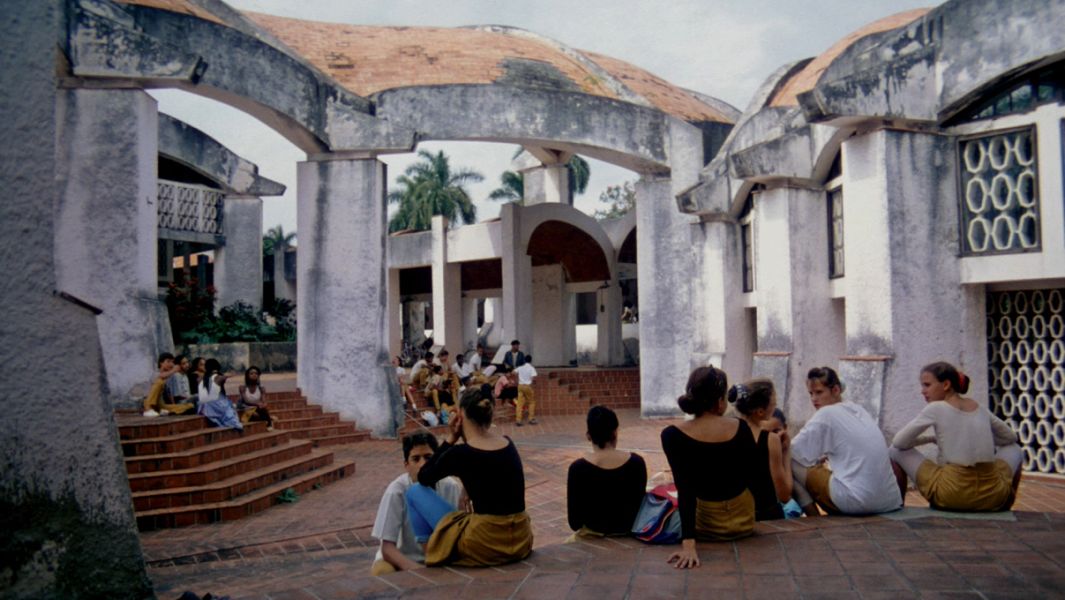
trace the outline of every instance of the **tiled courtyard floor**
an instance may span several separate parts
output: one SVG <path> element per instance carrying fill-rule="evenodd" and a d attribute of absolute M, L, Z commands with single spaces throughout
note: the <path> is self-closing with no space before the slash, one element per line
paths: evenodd
<path fill-rule="evenodd" d="M 303 496 L 300 500 L 236 522 L 144 533 L 140 539 L 159 598 L 176 598 L 183 590 L 242 598 L 307 599 L 352 598 L 703 598 L 719 597 L 774 598 L 1065 598 L 1065 481 L 1024 480 L 1014 513 L 973 519 L 936 515 L 920 507 L 892 517 L 803 519 L 759 525 L 755 537 L 730 544 L 700 544 L 701 568 L 679 573 L 664 562 L 673 548 L 648 546 L 623 538 L 562 545 L 570 533 L 565 520 L 566 465 L 587 449 L 581 417 L 544 417 L 538 426 L 502 426 L 519 446 L 526 472 L 526 500 L 536 536 L 534 555 L 521 563 L 493 569 L 427 569 L 381 577 L 368 576 L 376 545 L 369 534 L 382 490 L 403 468 L 398 441 L 373 441 L 334 448 L 337 458 L 356 460 L 356 475 Z M 668 421 L 642 421 L 636 411 L 621 411 L 621 446 L 644 455 L 651 475 L 668 469 L 657 436 Z M 292 383 L 281 377 L 269 389 L 282 390 Z M 911 493 L 908 508 L 925 504 Z"/>

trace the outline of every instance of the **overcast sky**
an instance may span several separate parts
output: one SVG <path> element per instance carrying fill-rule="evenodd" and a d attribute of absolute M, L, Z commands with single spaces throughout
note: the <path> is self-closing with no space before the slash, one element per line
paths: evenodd
<path fill-rule="evenodd" d="M 819 54 L 840 38 L 870 21 L 911 8 L 933 5 L 911 0 L 638 0 L 541 0 L 533 3 L 502 0 L 382 0 L 374 2 L 358 0 L 228 0 L 239 9 L 310 20 L 373 25 L 457 26 L 491 24 L 524 28 L 574 47 L 609 55 L 637 65 L 677 85 L 720 98 L 742 110 L 763 80 L 780 65 Z M 229 107 L 182 92 L 159 90 L 150 92 L 159 100 L 160 111 L 177 117 L 208 133 L 237 153 L 260 166 L 260 174 L 289 186 L 284 197 L 264 199 L 264 230 L 280 223 L 286 231 L 296 230 L 296 162 L 306 159 L 304 154 L 260 122 Z M 486 181 L 468 188 L 478 207 L 479 220 L 497 215 L 500 203 L 486 199 L 491 190 L 499 186 L 500 173 L 508 169 L 516 146 L 478 143 L 424 143 L 418 147 L 430 150 L 444 149 L 452 158 L 452 165 L 471 167 L 483 174 Z M 588 191 L 577 199 L 577 207 L 590 213 L 599 207 L 598 194 L 608 186 L 637 178 L 633 172 L 591 160 L 592 176 Z M 389 166 L 390 184 L 414 158 L 412 154 L 381 157 Z"/>

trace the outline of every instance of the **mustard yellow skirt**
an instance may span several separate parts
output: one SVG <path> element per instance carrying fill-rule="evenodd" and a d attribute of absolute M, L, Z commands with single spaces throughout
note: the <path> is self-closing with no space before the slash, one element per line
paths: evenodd
<path fill-rule="evenodd" d="M 528 514 L 524 512 L 508 515 L 488 515 L 457 511 L 445 515 L 437 525 L 426 545 L 426 566 L 449 564 L 461 566 L 491 566 L 505 564 L 524 559 L 532 552 L 533 534 Z"/>
<path fill-rule="evenodd" d="M 980 512 L 993 512 L 1007 510 L 1013 501 L 1013 490 L 1012 486 L 1013 474 L 1008 464 L 1002 460 L 981 463 L 971 466 L 965 466 L 950 464 L 940 465 L 930 460 L 925 460 L 918 469 L 916 483 L 920 492 L 929 502 L 933 508 L 955 511 Z"/>
<path fill-rule="evenodd" d="M 745 490 L 740 494 L 732 499 L 721 501 L 706 501 L 698 498 L 695 519 L 695 527 L 696 539 L 700 541 L 729 541 L 749 536 L 753 533 L 755 521 L 755 503 L 752 495 L 749 490 Z"/>

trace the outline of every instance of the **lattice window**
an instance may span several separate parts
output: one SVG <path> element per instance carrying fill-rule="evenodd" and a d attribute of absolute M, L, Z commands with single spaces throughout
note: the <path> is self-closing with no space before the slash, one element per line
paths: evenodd
<path fill-rule="evenodd" d="M 828 191 L 827 198 L 828 226 L 829 262 L 829 278 L 837 278 L 844 276 L 844 246 L 843 213 L 843 191 L 841 187 Z"/>
<path fill-rule="evenodd" d="M 1040 227 L 1035 133 L 1033 127 L 959 141 L 962 253 L 969 255 L 1037 251 L 1040 247 Z"/>
<path fill-rule="evenodd" d="M 1024 453 L 1024 466 L 1026 470 L 1065 475 L 1065 306 L 1065 288 L 990 293 L 987 298 L 989 383 L 992 412 L 1011 424 L 1018 434 Z"/>
<path fill-rule="evenodd" d="M 743 292 L 752 292 L 754 288 L 753 257 L 753 225 L 749 222 L 741 225 L 741 230 L 743 281 Z"/>
<path fill-rule="evenodd" d="M 223 204 L 224 193 L 202 186 L 185 184 L 163 180 L 158 181 L 158 228 L 173 230 L 222 235 Z"/>
<path fill-rule="evenodd" d="M 1037 73 L 1023 75 L 997 88 L 977 104 L 953 120 L 957 122 L 989 119 L 1011 114 L 1021 113 L 1035 108 L 1040 105 L 1062 101 L 1065 97 L 1065 63 L 1059 63 Z"/>

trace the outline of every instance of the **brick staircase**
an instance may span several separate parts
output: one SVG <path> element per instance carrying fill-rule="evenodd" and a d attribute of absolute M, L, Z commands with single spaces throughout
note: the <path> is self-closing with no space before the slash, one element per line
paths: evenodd
<path fill-rule="evenodd" d="M 138 526 L 142 530 L 177 527 L 238 519 L 265 510 L 278 502 L 278 498 L 290 488 L 302 494 L 355 473 L 353 461 L 334 461 L 333 452 L 318 447 L 367 440 L 370 432 L 357 430 L 353 423 L 341 421 L 336 413 L 323 413 L 321 406 L 311 405 L 297 392 L 271 393 L 269 401 L 276 430 L 268 432 L 266 422 L 248 422 L 243 433 L 230 429 L 213 427 L 201 416 L 174 416 L 147 418 L 134 414 L 117 414 L 117 420 Z"/>
<path fill-rule="evenodd" d="M 584 415 L 592 405 L 599 404 L 614 408 L 640 408 L 640 380 L 638 367 L 626 367 L 624 368 L 586 368 L 538 369 L 539 375 L 534 381 L 534 389 L 537 401 L 537 413 L 545 415 Z"/>

